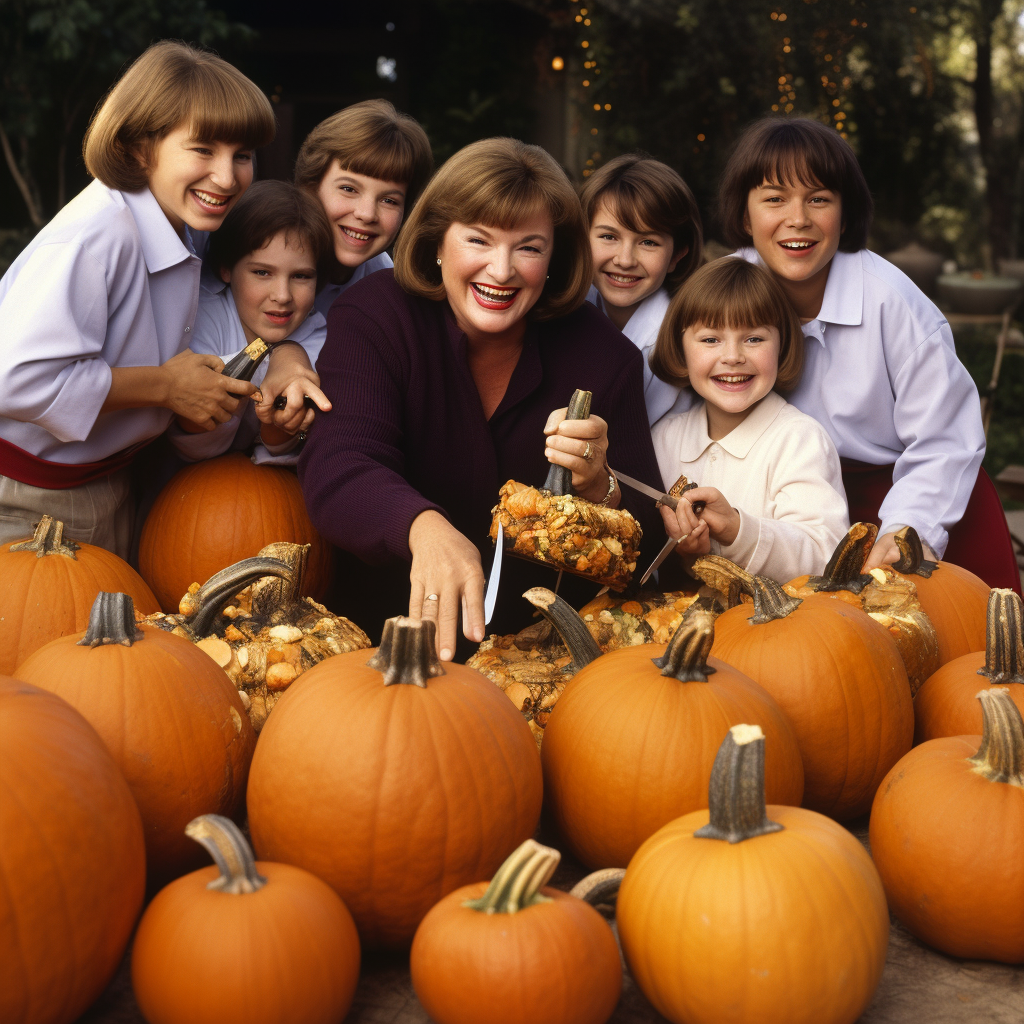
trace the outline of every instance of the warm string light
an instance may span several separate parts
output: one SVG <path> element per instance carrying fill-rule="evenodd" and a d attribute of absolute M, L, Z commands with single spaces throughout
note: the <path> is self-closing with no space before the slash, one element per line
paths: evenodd
<path fill-rule="evenodd" d="M 594 78 L 602 73 L 591 47 L 591 39 L 581 39 L 578 44 L 585 53 L 586 59 L 581 63 L 586 76 L 579 79 L 582 89 L 589 89 L 598 85 Z M 578 6 L 581 0 L 569 0 L 575 9 L 574 22 L 584 28 L 592 27 L 594 12 L 592 6 Z M 600 152 L 594 152 L 588 159 L 582 172 L 584 177 L 588 177 L 601 157 Z M 591 107 L 595 114 L 611 111 L 612 103 L 592 102 Z M 590 128 L 590 136 L 599 135 L 599 128 L 595 126 Z"/>

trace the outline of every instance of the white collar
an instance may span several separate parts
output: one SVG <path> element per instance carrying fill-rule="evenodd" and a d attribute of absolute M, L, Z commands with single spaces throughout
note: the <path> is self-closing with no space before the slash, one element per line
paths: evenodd
<path fill-rule="evenodd" d="M 120 192 L 136 223 L 148 271 L 155 273 L 180 263 L 195 255 L 177 233 L 148 187 L 138 192 Z"/>
<path fill-rule="evenodd" d="M 622 329 L 622 333 L 641 349 L 650 348 L 655 344 L 661 324 L 665 317 L 671 300 L 666 289 L 662 287 L 655 292 L 643 299 Z M 607 305 L 596 286 L 592 285 L 586 298 L 607 316 L 608 312 Z"/>
<path fill-rule="evenodd" d="M 683 432 L 678 441 L 680 462 L 693 463 L 713 444 L 717 444 L 735 458 L 745 458 L 754 444 L 788 404 L 777 392 L 771 391 L 761 400 L 741 423 L 722 439 L 715 441 L 709 437 L 705 403 L 696 406 L 682 417 Z"/>

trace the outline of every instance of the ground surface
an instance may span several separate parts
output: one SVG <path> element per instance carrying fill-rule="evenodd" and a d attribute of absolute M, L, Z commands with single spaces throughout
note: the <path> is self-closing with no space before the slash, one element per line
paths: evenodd
<path fill-rule="evenodd" d="M 885 971 L 875 999 L 857 1024 L 1024 1024 L 1024 968 L 984 962 L 952 959 L 928 949 L 893 922 Z M 412 991 L 406 959 L 401 956 L 365 956 L 362 971 L 352 1010 L 345 1019 L 346 1024 L 431 1024 Z M 144 1024 L 132 996 L 127 956 L 122 968 L 100 1000 L 77 1024 Z M 608 1024 L 653 1024 L 664 1021 L 631 980 L 627 970 L 620 1004 Z M 565 858 L 552 884 L 567 891 L 586 873 L 577 863 Z M 851 830 L 866 844 L 867 818 L 851 824 Z M 558 845 L 552 837 L 540 836 L 540 840 Z"/>

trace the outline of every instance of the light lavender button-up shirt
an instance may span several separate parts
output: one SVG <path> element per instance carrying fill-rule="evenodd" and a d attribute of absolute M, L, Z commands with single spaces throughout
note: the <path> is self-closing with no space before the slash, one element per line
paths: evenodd
<path fill-rule="evenodd" d="M 150 191 L 123 193 L 94 181 L 59 212 L 19 255 L 0 283 L 0 438 L 48 461 L 75 464 L 97 461 L 161 433 L 171 419 L 170 409 L 151 407 L 99 414 L 111 386 L 111 367 L 158 366 L 188 347 L 198 304 L 200 261 L 175 231 Z"/>

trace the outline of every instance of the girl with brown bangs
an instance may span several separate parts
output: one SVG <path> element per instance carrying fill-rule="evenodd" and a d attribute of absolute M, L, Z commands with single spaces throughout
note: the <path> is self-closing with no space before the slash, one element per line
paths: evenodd
<path fill-rule="evenodd" d="M 38 233 L 0 281 L 0 304 L 4 325 L 0 346 L 0 542 L 27 537 L 43 513 L 64 521 L 66 536 L 128 555 L 134 513 L 128 467 L 137 451 L 162 433 L 176 413 L 207 430 L 229 419 L 254 386 L 221 375 L 221 359 L 189 351 L 198 302 L 201 262 L 193 243 L 193 233 L 215 231 L 253 179 L 252 152 L 275 135 L 271 103 L 250 80 L 218 57 L 181 43 L 166 41 L 150 46 L 113 88 L 92 119 L 84 141 L 85 164 L 95 180 Z"/>
<path fill-rule="evenodd" d="M 688 491 L 675 510 L 661 508 L 668 535 L 678 540 L 677 551 L 685 558 L 710 552 L 723 555 L 754 573 L 785 581 L 803 573 L 820 573 L 849 525 L 837 452 L 826 430 L 783 398 L 800 380 L 804 351 L 799 322 L 781 287 L 763 267 L 736 259 L 720 259 L 700 269 L 684 284 L 671 303 L 651 360 L 654 371 L 666 383 L 691 390 L 695 403 L 685 412 L 668 414 L 653 427 L 653 441 L 666 490 L 682 475 L 701 485 Z M 703 513 L 694 515 L 693 502 L 707 502 Z"/>

